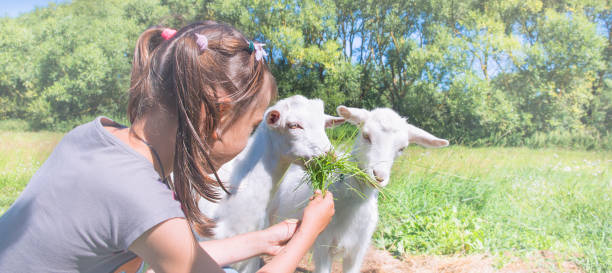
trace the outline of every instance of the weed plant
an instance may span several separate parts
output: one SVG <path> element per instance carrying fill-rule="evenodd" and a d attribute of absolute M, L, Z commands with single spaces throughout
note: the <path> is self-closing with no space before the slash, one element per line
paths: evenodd
<path fill-rule="evenodd" d="M 352 177 L 361 182 L 373 187 L 380 189 L 378 184 L 367 173 L 362 170 L 354 160 L 351 160 L 351 145 L 355 137 L 359 131 L 355 126 L 348 124 L 344 124 L 332 129 L 328 129 L 326 133 L 335 147 L 339 147 L 339 149 L 335 149 L 321 156 L 312 158 L 305 162 L 305 174 L 301 182 L 310 185 L 313 191 L 319 190 L 324 194 L 333 183 L 347 177 Z M 362 195 L 357 189 L 353 189 L 357 194 Z"/>
<path fill-rule="evenodd" d="M 372 187 L 379 188 L 378 184 L 367 173 L 360 169 L 357 163 L 351 160 L 349 154 L 338 154 L 333 150 L 321 156 L 312 158 L 305 163 L 305 174 L 302 181 L 309 184 L 314 191 L 320 190 L 324 195 L 331 184 L 344 178 L 352 177 L 359 181 Z"/>

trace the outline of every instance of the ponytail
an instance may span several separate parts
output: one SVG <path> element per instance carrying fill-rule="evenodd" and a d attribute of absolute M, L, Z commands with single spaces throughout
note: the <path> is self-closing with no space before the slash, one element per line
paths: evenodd
<path fill-rule="evenodd" d="M 130 98 L 128 104 L 128 116 L 130 123 L 134 123 L 135 119 L 143 114 L 144 111 L 153 104 L 150 85 L 146 79 L 148 75 L 150 59 L 153 52 L 164 40 L 161 35 L 165 28 L 156 26 L 145 30 L 139 37 L 136 44 L 132 65 L 131 77 L 129 94 Z"/>
<path fill-rule="evenodd" d="M 214 185 L 224 186 L 219 182 L 219 184 L 208 176 L 208 172 L 212 171 L 218 177 L 209 157 L 208 152 L 210 148 L 206 141 L 218 126 L 219 120 L 219 112 L 216 106 L 217 97 L 215 91 L 208 82 L 205 71 L 199 61 L 200 55 L 200 49 L 192 37 L 182 37 L 177 40 L 174 55 L 174 86 L 176 90 L 176 96 L 178 120 L 177 135 L 175 146 L 173 187 L 177 197 L 183 208 L 184 213 L 194 229 L 201 235 L 208 237 L 212 236 L 213 221 L 208 218 L 199 210 L 198 203 L 199 198 L 203 197 L 209 201 L 214 202 L 218 201 L 220 197 Z M 203 121 L 201 113 L 205 113 Z M 207 173 L 206 166 L 210 169 Z M 207 163 L 204 167 L 203 162 Z"/>

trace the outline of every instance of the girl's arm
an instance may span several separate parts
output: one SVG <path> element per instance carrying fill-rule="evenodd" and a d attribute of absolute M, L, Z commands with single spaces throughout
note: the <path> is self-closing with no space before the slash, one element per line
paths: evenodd
<path fill-rule="evenodd" d="M 149 264 L 156 273 L 175 272 L 179 273 L 196 272 L 215 272 L 222 273 L 224 272 L 221 268 L 202 248 L 196 241 L 188 224 L 184 218 L 173 218 L 161 223 L 150 229 L 133 242 L 129 249 Z"/>
<path fill-rule="evenodd" d="M 294 234 L 298 225 L 298 221 L 294 219 L 289 219 L 260 231 L 251 232 L 224 239 L 199 242 L 200 244 L 219 265 L 223 266 L 263 254 L 274 256 L 279 253 L 287 242 Z"/>
<path fill-rule="evenodd" d="M 129 249 L 147 262 L 156 273 L 173 272 L 223 272 L 219 264 L 225 265 L 262 254 L 277 255 L 268 264 L 261 269 L 262 272 L 293 272 L 301 259 L 311 246 L 318 235 L 326 227 L 334 213 L 332 194 L 328 192 L 324 198 L 318 191 L 305 209 L 302 222 L 296 233 L 297 221 L 287 220 L 264 230 L 248 233 L 225 239 L 197 243 L 186 220 L 182 218 L 173 218 L 159 224 L 146 232 L 133 242 Z"/>
<path fill-rule="evenodd" d="M 222 266 L 263 254 L 274 255 L 278 254 L 285 244 L 293 235 L 297 227 L 298 220 L 286 220 L 264 230 L 243 234 L 225 239 L 200 242 L 195 242 L 192 235 L 185 220 L 181 218 L 175 218 L 164 222 L 149 230 L 133 243 L 130 249 L 149 263 L 156 272 L 167 272 L 170 268 L 173 272 L 214 272 L 213 268 L 217 269 Z M 179 270 L 179 264 L 188 265 L 184 270 Z M 133 267 L 138 269 L 139 261 Z M 121 270 L 128 272 L 133 272 L 136 270 Z M 162 232 L 169 232 L 162 236 Z M 206 268 L 202 271 L 198 268 Z"/>

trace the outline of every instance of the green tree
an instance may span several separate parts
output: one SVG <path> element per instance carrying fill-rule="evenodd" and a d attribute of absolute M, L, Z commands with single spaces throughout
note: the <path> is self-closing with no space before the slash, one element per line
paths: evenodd
<path fill-rule="evenodd" d="M 209 0 L 151 0 L 107 1 L 77 0 L 71 3 L 49 6 L 15 18 L 0 18 L 0 118 L 20 118 L 29 120 L 34 128 L 65 128 L 100 114 L 123 116 L 133 47 L 139 33 L 153 24 L 177 28 L 198 20 L 216 20 L 233 25 L 255 40 L 265 43 L 269 54 L 267 60 L 277 80 L 281 97 L 296 94 L 323 98 L 330 113 L 340 104 L 366 108 L 391 107 L 414 123 L 457 143 L 517 145 L 532 137 L 563 132 L 591 137 L 595 143 L 603 136 L 609 138 L 612 125 L 612 18 L 609 1 L 599 0 L 490 0 L 393 0 L 387 1 L 349 0 Z"/>

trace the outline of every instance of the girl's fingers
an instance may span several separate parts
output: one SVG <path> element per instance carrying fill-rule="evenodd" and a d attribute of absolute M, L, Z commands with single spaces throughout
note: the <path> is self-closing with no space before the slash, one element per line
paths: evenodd
<path fill-rule="evenodd" d="M 317 196 L 321 196 L 321 192 L 320 190 L 316 190 L 313 195 L 308 199 L 311 201 L 313 201 Z"/>

